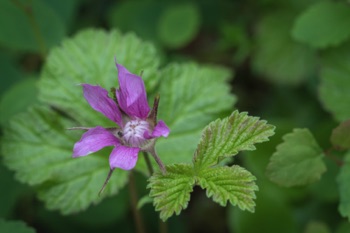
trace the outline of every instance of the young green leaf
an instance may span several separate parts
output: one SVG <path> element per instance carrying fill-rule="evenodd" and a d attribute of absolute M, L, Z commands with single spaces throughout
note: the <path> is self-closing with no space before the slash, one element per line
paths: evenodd
<path fill-rule="evenodd" d="M 165 67 L 160 73 L 162 80 L 159 91 L 161 99 L 158 112 L 159 114 L 159 119 L 163 119 L 171 129 L 169 137 L 165 140 L 159 140 L 157 143 L 157 151 L 162 155 L 162 159 L 165 164 L 191 162 L 191 155 L 195 149 L 201 134 L 202 129 L 210 122 L 219 117 L 219 113 L 229 110 L 236 101 L 236 97 L 230 93 L 229 87 L 226 82 L 232 77 L 232 73 L 228 70 L 220 67 L 212 66 L 202 66 L 192 63 L 184 64 L 171 64 Z"/>
<path fill-rule="evenodd" d="M 346 149 L 349 149 L 350 147 L 350 133 L 349 135 L 350 129 L 350 120 L 348 120 L 341 123 L 341 124 L 334 129 L 333 129 L 330 140 L 334 146 Z"/>
<path fill-rule="evenodd" d="M 231 167 L 221 167 L 209 168 L 201 170 L 197 177 L 198 183 L 203 189 L 206 189 L 207 196 L 211 198 L 216 202 L 223 206 L 226 206 L 228 201 L 235 206 L 237 205 L 240 209 L 249 211 L 254 212 L 255 203 L 254 200 L 256 198 L 255 193 L 258 189 L 258 187 L 255 183 L 256 178 L 249 172 L 243 168 L 236 165 Z"/>
<path fill-rule="evenodd" d="M 272 181 L 280 185 L 288 187 L 292 186 L 308 184 L 319 180 L 322 174 L 326 171 L 326 167 L 323 161 L 323 152 L 311 133 L 308 129 L 294 129 L 292 133 L 286 134 L 283 138 L 284 142 L 278 145 L 276 152 L 271 156 L 267 169 L 267 174 Z"/>
<path fill-rule="evenodd" d="M 148 188 L 152 189 L 150 190 L 150 196 L 154 198 L 154 204 L 157 211 L 160 211 L 160 218 L 164 221 L 170 217 L 171 217 L 175 212 L 178 216 L 182 209 L 186 209 L 190 198 L 190 194 L 193 190 L 193 186 L 195 183 L 195 179 L 193 175 L 193 169 L 191 165 L 185 164 L 175 164 L 166 167 L 167 173 L 163 175 L 159 172 L 155 174 L 149 179 L 149 183 Z"/>
<path fill-rule="evenodd" d="M 344 121 L 350 118 L 350 77 L 349 79 L 350 73 L 350 43 L 347 43 L 342 46 L 334 49 L 329 50 L 322 54 L 321 84 L 320 85 L 320 98 L 326 108 L 332 113 L 336 120 L 340 121 Z"/>
<path fill-rule="evenodd" d="M 343 217 L 347 217 L 350 222 L 350 185 L 349 181 L 350 177 L 350 153 L 348 152 L 345 157 L 344 165 L 342 166 L 339 174 L 337 178 L 337 182 L 339 187 L 340 202 L 338 208 L 340 213 Z"/>
<path fill-rule="evenodd" d="M 202 138 L 195 152 L 193 162 L 196 169 L 201 169 L 212 166 L 217 164 L 221 158 L 232 156 L 236 155 L 239 151 L 246 150 L 255 150 L 254 144 L 268 141 L 268 137 L 273 136 L 275 127 L 266 123 L 264 120 L 258 120 L 260 118 L 248 116 L 246 112 L 241 113 L 234 111 L 230 116 L 221 120 L 219 119 L 209 124 L 204 130 L 202 134 Z"/>
<path fill-rule="evenodd" d="M 4 219 L 0 219 L 0 232 L 3 233 L 33 233 L 37 232 L 32 228 L 27 226 L 26 225 L 24 222 L 20 221 L 5 221 Z"/>
<path fill-rule="evenodd" d="M 72 149 L 74 142 L 78 140 L 80 136 L 78 132 L 67 131 L 66 128 L 76 124 L 73 121 L 67 120 L 57 113 L 48 108 L 42 107 L 33 107 L 28 112 L 15 117 L 5 129 L 1 145 L 4 163 L 11 169 L 16 172 L 16 178 L 25 183 L 37 186 L 39 198 L 43 200 L 49 209 L 58 209 L 64 214 L 75 212 L 85 209 L 90 205 L 101 201 L 103 199 L 98 196 L 98 192 L 105 179 L 109 169 L 108 162 L 108 151 L 101 151 L 92 156 L 74 159 L 72 157 Z M 116 193 L 123 187 L 127 180 L 127 172 L 120 170 L 116 170 L 113 175 L 108 187 L 105 191 L 106 197 Z"/>
<path fill-rule="evenodd" d="M 292 32 L 293 37 L 298 41 L 306 43 L 311 46 L 317 48 L 324 48 L 333 45 L 337 45 L 344 41 L 350 37 L 350 9 L 348 5 L 344 2 L 321 1 L 313 5 L 299 16 L 295 22 Z"/>

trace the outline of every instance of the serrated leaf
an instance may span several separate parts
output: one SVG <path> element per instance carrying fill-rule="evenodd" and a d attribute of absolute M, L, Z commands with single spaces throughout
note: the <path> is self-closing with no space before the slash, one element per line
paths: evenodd
<path fill-rule="evenodd" d="M 193 161 L 196 168 L 203 168 L 212 166 L 217 164 L 221 158 L 232 156 L 236 155 L 239 151 L 246 150 L 256 150 L 254 144 L 268 141 L 268 137 L 273 136 L 275 127 L 266 123 L 267 122 L 256 117 L 248 116 L 246 112 L 241 113 L 234 111 L 230 116 L 221 120 L 219 119 L 213 122 L 205 128 L 202 134 L 202 138 L 195 153 Z"/>
<path fill-rule="evenodd" d="M 152 91 L 159 80 L 156 71 L 158 65 L 158 61 L 155 48 L 150 43 L 145 43 L 132 34 L 122 35 L 119 31 L 115 31 L 108 32 L 101 30 L 88 29 L 80 32 L 72 38 L 64 40 L 61 47 L 56 48 L 51 51 L 44 66 L 39 84 L 39 99 L 42 101 L 63 111 L 84 126 L 93 126 L 98 125 L 109 126 L 116 125 L 100 114 L 96 113 L 89 105 L 83 97 L 81 87 L 76 84 L 87 83 L 94 85 L 100 85 L 106 89 L 118 86 L 117 77 L 117 70 L 114 63 L 114 57 L 131 72 L 139 74 L 143 71 L 143 80 L 148 91 Z"/>
<path fill-rule="evenodd" d="M 64 118 L 57 113 L 45 107 L 35 107 L 30 109 L 28 113 L 22 114 L 14 118 L 4 130 L 4 135 L 2 141 L 2 151 L 4 162 L 8 167 L 16 172 L 16 178 L 25 183 L 37 186 L 39 198 L 43 200 L 49 209 L 58 209 L 64 214 L 75 212 L 85 209 L 93 203 L 98 203 L 103 199 L 98 196 L 98 192 L 102 185 L 109 170 L 108 159 L 108 154 L 105 150 L 84 158 L 72 159 L 72 149 L 74 142 L 78 140 L 82 133 L 78 132 L 67 131 L 66 128 L 75 124 Z M 117 193 L 120 188 L 123 187 L 127 180 L 127 172 L 120 170 L 116 170 L 113 175 L 109 184 L 105 191 L 104 196 L 109 196 Z"/>
<path fill-rule="evenodd" d="M 164 221 L 166 220 L 174 214 L 179 215 L 182 210 L 187 208 L 188 203 L 190 199 L 190 194 L 193 190 L 193 186 L 195 183 L 195 179 L 193 175 L 193 169 L 191 165 L 187 164 L 173 164 L 175 165 L 166 166 L 167 172 L 166 174 L 156 173 L 149 179 L 149 183 L 148 188 L 150 188 L 150 196 L 154 198 L 154 205 L 156 210 L 160 212 L 160 218 Z"/>
<path fill-rule="evenodd" d="M 235 206 L 237 205 L 240 209 L 249 211 L 254 212 L 255 203 L 254 200 L 256 197 L 254 192 L 258 190 L 258 186 L 255 183 L 256 178 L 249 172 L 243 168 L 236 165 L 231 167 L 222 167 L 208 168 L 200 171 L 197 177 L 197 181 L 200 186 L 204 189 L 206 189 L 206 193 L 208 197 L 212 197 L 213 200 L 223 206 L 226 206 L 228 201 Z"/>
<path fill-rule="evenodd" d="M 347 217 L 350 222 L 350 185 L 349 181 L 350 177 L 350 153 L 348 152 L 345 157 L 344 163 L 340 170 L 339 175 L 338 173 L 337 181 L 339 189 L 340 201 L 339 206 L 338 208 L 340 213 L 343 217 Z"/>
<path fill-rule="evenodd" d="M 294 25 L 292 32 L 293 37 L 298 41 L 306 43 L 311 46 L 317 48 L 324 48 L 333 45 L 337 45 L 344 41 L 350 37 L 350 7 L 344 2 L 339 2 L 323 1 L 313 5 L 300 15 L 297 19 Z"/>
<path fill-rule="evenodd" d="M 196 148 L 202 129 L 211 121 L 219 117 L 220 112 L 230 110 L 237 99 L 230 92 L 230 88 L 226 83 L 232 74 L 226 69 L 213 66 L 202 66 L 191 63 L 185 64 L 171 64 L 164 68 L 160 73 L 162 80 L 159 92 L 161 97 L 158 114 L 159 114 L 159 119 L 163 119 L 171 129 L 169 137 L 165 140 L 162 139 L 157 142 L 157 150 L 165 164 L 191 162 L 191 155 Z"/>
<path fill-rule="evenodd" d="M 326 109 L 332 113 L 336 120 L 341 121 L 346 120 L 350 118 L 350 77 L 350 43 L 347 43 L 342 46 L 335 49 L 327 50 L 322 56 L 321 80 L 320 89 L 320 98 L 324 105 Z"/>
<path fill-rule="evenodd" d="M 294 129 L 292 133 L 286 134 L 283 138 L 283 142 L 277 146 L 276 151 L 271 157 L 267 169 L 267 175 L 269 176 L 270 180 L 282 186 L 290 187 L 291 186 L 303 185 L 315 182 L 320 179 L 321 175 L 326 171 L 326 167 L 323 161 L 323 157 L 324 155 L 322 150 L 311 133 L 308 129 Z"/>
<path fill-rule="evenodd" d="M 157 33 L 160 40 L 165 46 L 172 48 L 177 48 L 181 47 L 185 45 L 192 40 L 199 30 L 200 22 L 200 13 L 198 8 L 196 4 L 190 3 L 179 3 L 181 4 L 167 6 L 169 7 L 163 11 L 158 21 Z"/>
<path fill-rule="evenodd" d="M 294 85 L 300 83 L 315 72 L 315 66 L 316 64 L 314 51 L 306 46 L 296 42 L 291 38 L 290 31 L 295 15 L 294 11 L 286 10 L 283 11 L 279 10 L 265 16 L 259 22 L 257 26 L 255 40 L 255 53 L 252 59 L 252 65 L 254 70 L 265 78 L 277 83 L 290 84 Z"/>
<path fill-rule="evenodd" d="M 0 219 L 0 232 L 3 233 L 33 233 L 37 232 L 32 228 L 27 226 L 26 225 L 24 222 L 20 221 L 5 221 L 4 219 Z"/>
<path fill-rule="evenodd" d="M 339 147 L 346 149 L 349 149 L 350 147 L 350 133 L 349 135 L 350 129 L 350 120 L 347 120 L 343 122 L 334 129 L 333 129 L 330 140 L 333 145 Z"/>

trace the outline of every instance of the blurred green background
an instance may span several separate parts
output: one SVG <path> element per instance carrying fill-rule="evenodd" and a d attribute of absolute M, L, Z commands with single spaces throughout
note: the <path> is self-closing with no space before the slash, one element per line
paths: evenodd
<path fill-rule="evenodd" d="M 36 82 L 50 49 L 59 45 L 63 38 L 69 37 L 86 28 L 102 28 L 108 30 L 117 28 L 123 32 L 133 32 L 142 39 L 154 43 L 161 57 L 161 66 L 171 62 L 195 61 L 199 63 L 211 63 L 223 66 L 233 71 L 234 75 L 229 84 L 233 93 L 239 98 L 235 108 L 267 120 L 277 127 L 276 134 L 269 143 L 258 145 L 257 151 L 246 153 L 235 162 L 241 164 L 257 176 L 258 185 L 256 213 L 252 214 L 230 206 L 223 208 L 206 198 L 203 190 L 197 189 L 192 193 L 190 205 L 180 216 L 169 218 L 168 232 L 222 232 L 239 233 L 264 232 L 268 233 L 293 232 L 303 232 L 312 233 L 331 232 L 343 233 L 350 232 L 350 225 L 338 212 L 339 195 L 336 184 L 336 177 L 339 167 L 332 161 L 327 161 L 327 171 L 320 181 L 307 187 L 291 188 L 281 188 L 269 181 L 265 174 L 266 165 L 276 146 L 282 141 L 281 137 L 295 128 L 309 128 L 324 150 L 330 147 L 329 136 L 338 122 L 350 118 L 350 9 L 348 1 L 284 0 L 199 0 L 195 1 L 157 0 L 97 0 L 1 0 L 0 5 L 0 123 L 2 128 L 16 114 L 25 111 L 28 106 L 37 102 Z M 8 220 L 21 220 L 39 232 L 61 233 L 80 232 L 135 232 L 127 188 L 117 197 L 108 198 L 84 212 L 66 216 L 45 209 L 44 205 L 36 199 L 34 188 L 17 182 L 12 172 L 0 163 L 0 218 Z M 149 232 L 158 232 L 158 215 L 151 205 L 146 205 L 142 211 Z M 136 173 L 140 194 L 146 194 L 146 178 Z"/>

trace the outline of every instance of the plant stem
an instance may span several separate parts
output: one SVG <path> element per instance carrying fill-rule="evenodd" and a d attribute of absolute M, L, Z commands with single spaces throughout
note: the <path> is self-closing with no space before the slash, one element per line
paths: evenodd
<path fill-rule="evenodd" d="M 149 172 L 149 176 L 151 176 L 153 174 L 154 170 L 151 162 L 149 158 L 149 156 L 147 152 L 143 152 L 144 158 L 146 162 L 147 167 Z"/>
<path fill-rule="evenodd" d="M 165 233 L 169 232 L 167 231 L 168 227 L 167 226 L 167 222 L 163 222 L 160 218 L 159 221 L 159 232 L 161 233 Z"/>
<path fill-rule="evenodd" d="M 137 233 L 143 233 L 147 232 L 145 230 L 143 219 L 141 214 L 138 208 L 137 207 L 138 198 L 137 193 L 134 176 L 132 171 L 131 170 L 129 177 L 129 179 L 128 186 L 131 199 L 131 203 L 132 211 L 133 213 L 136 226 L 136 229 Z"/>
<path fill-rule="evenodd" d="M 35 17 L 33 13 L 33 10 L 31 6 L 23 4 L 23 3 L 17 0 L 12 0 L 12 1 L 18 8 L 22 10 L 27 17 L 29 21 L 31 27 L 33 31 L 35 38 L 40 49 L 41 55 L 44 59 L 45 58 L 47 53 L 47 49 L 44 38 L 42 34 L 39 26 Z"/>
<path fill-rule="evenodd" d="M 151 155 L 153 156 L 159 167 L 163 175 L 166 173 L 166 169 L 164 164 L 163 163 L 160 159 L 155 150 L 154 147 L 150 150 Z"/>

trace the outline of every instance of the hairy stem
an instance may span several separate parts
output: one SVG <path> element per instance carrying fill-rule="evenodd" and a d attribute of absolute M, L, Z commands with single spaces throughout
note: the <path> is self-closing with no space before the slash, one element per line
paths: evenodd
<path fill-rule="evenodd" d="M 154 148 L 154 146 L 150 151 L 151 155 L 153 156 L 159 167 L 163 175 L 166 173 L 166 169 L 165 166 L 158 155 L 157 154 Z"/>
<path fill-rule="evenodd" d="M 141 214 L 137 206 L 138 199 L 134 176 L 132 170 L 130 173 L 128 185 L 130 196 L 132 211 L 133 213 L 136 226 L 136 232 L 139 233 L 145 233 L 146 231 L 145 232 L 144 222 Z"/>

